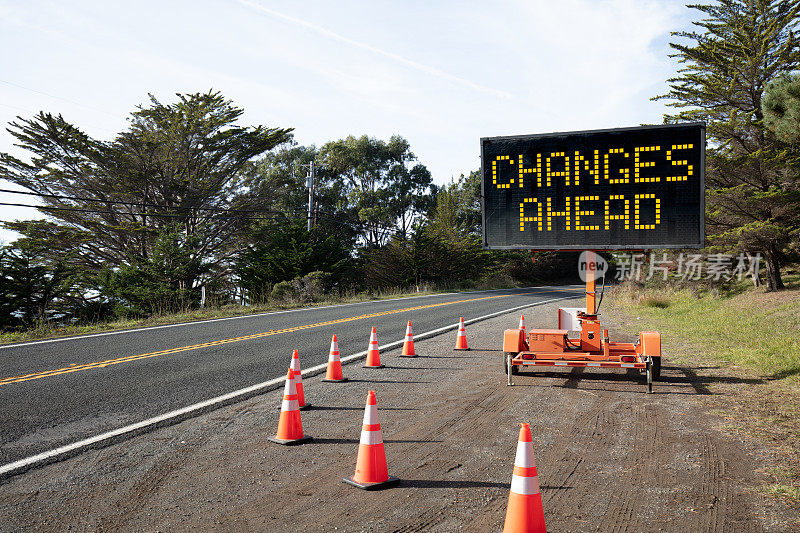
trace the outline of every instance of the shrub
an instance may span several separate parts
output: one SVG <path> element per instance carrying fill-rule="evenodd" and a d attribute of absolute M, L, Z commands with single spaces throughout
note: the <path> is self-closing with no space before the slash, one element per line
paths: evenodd
<path fill-rule="evenodd" d="M 322 299 L 327 290 L 331 276 L 327 273 L 320 271 L 314 271 L 300 278 L 296 278 L 292 281 L 292 285 L 300 301 L 304 303 L 316 302 Z"/>
<path fill-rule="evenodd" d="M 283 281 L 275 284 L 270 294 L 270 298 L 273 302 L 286 304 L 299 301 L 300 297 L 299 292 L 291 281 Z"/>

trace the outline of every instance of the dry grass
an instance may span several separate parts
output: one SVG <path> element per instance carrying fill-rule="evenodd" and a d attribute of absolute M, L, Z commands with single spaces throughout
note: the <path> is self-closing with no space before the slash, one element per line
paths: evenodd
<path fill-rule="evenodd" d="M 268 303 L 249 305 L 229 305 L 193 310 L 177 313 L 166 313 L 140 318 L 122 318 L 108 321 L 71 325 L 56 325 L 44 323 L 26 330 L 18 331 L 0 332 L 0 344 L 29 341 L 140 328 L 256 314 L 291 309 L 352 303 L 399 298 L 406 298 L 444 293 L 514 288 L 520 285 L 509 278 L 501 278 L 454 286 L 433 286 L 426 284 L 419 287 L 419 291 L 396 288 L 383 289 L 366 293 L 350 293 L 339 296 L 329 296 L 320 301 L 311 303 Z"/>
<path fill-rule="evenodd" d="M 402 291 L 398 289 L 385 290 L 372 293 L 349 294 L 342 297 L 331 297 L 315 303 L 258 304 L 249 306 L 237 305 L 230 305 L 193 310 L 177 313 L 159 314 L 143 318 L 124 318 L 101 322 L 63 326 L 44 323 L 23 331 L 0 332 L 0 344 L 19 342 L 132 329 L 163 325 L 183 323 L 256 314 L 290 309 L 331 305 L 397 298 L 405 298 L 452 291 L 437 291 L 426 287 L 419 292 Z"/>

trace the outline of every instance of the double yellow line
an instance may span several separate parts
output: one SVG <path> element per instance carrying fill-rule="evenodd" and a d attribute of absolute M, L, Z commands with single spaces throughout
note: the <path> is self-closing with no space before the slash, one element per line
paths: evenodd
<path fill-rule="evenodd" d="M 62 368 L 0 379 L 0 386 L 81 371 L 94 369 L 156 357 L 249 340 L 336 324 L 431 308 L 511 296 L 507 294 L 438 303 L 367 314 L 288 328 L 268 331 L 250 335 L 167 349 L 155 352 L 134 355 L 83 364 L 76 364 Z"/>

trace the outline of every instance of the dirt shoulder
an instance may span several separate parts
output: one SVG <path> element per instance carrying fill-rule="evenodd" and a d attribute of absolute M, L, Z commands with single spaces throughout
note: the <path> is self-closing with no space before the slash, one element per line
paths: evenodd
<path fill-rule="evenodd" d="M 277 391 L 10 479 L 0 484 L 0 530 L 81 531 L 131 530 L 310 531 L 496 531 L 502 527 L 520 421 L 530 421 L 548 529 L 556 531 L 794 531 L 796 511 L 758 492 L 769 451 L 722 429 L 725 418 L 705 412 L 704 398 L 716 377 L 698 379 L 703 370 L 666 361 L 662 380 L 648 396 L 640 375 L 621 372 L 570 370 L 520 374 L 514 387 L 506 387 L 499 346 L 502 329 L 515 326 L 519 316 L 508 315 L 469 326 L 467 333 L 472 351 L 456 352 L 450 334 L 417 342 L 417 359 L 398 359 L 398 350 L 382 354 L 385 370 L 363 369 L 357 364 L 344 366 L 350 381 L 343 384 L 320 383 L 318 376 L 305 381 L 306 397 L 315 407 L 302 413 L 304 428 L 315 440 L 299 447 L 282 447 L 266 441 L 275 431 L 281 392 Z M 363 492 L 340 481 L 353 473 L 365 398 L 368 389 L 376 390 L 390 473 L 402 479 L 400 486 L 382 492 Z M 555 304 L 526 311 L 528 326 L 553 327 Z"/>
<path fill-rule="evenodd" d="M 662 348 L 673 364 L 694 371 L 692 379 L 703 391 L 698 396 L 698 405 L 704 410 L 719 416 L 717 427 L 735 438 L 762 447 L 762 485 L 758 488 L 770 497 L 782 499 L 800 514 L 800 382 L 797 378 L 799 349 L 796 334 L 798 323 L 797 313 L 800 291 L 790 290 L 774 293 L 753 290 L 725 299 L 696 301 L 700 313 L 713 304 L 723 310 L 709 317 L 707 322 L 684 316 L 685 303 L 679 302 L 675 314 L 671 305 L 664 309 L 633 305 L 626 299 L 620 303 L 610 299 L 609 312 L 616 320 L 612 323 L 619 331 L 629 335 L 641 329 L 662 329 Z M 670 313 L 670 320 L 660 320 L 664 315 Z"/>

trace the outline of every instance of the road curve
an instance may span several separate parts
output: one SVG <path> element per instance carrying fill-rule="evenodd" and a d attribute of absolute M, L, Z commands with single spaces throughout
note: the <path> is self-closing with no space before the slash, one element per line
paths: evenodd
<path fill-rule="evenodd" d="M 411 320 L 416 333 L 455 324 L 460 316 L 468 319 L 527 304 L 582 293 L 582 286 L 560 286 L 448 294 L 312 308 L 120 332 L 70 338 L 53 342 L 38 342 L 0 346 L 0 465 L 17 460 L 286 374 L 292 348 L 299 349 L 303 368 L 326 362 L 331 335 L 337 334 L 342 356 L 365 351 L 371 326 L 376 326 L 380 345 L 404 338 L 406 321 Z"/>

